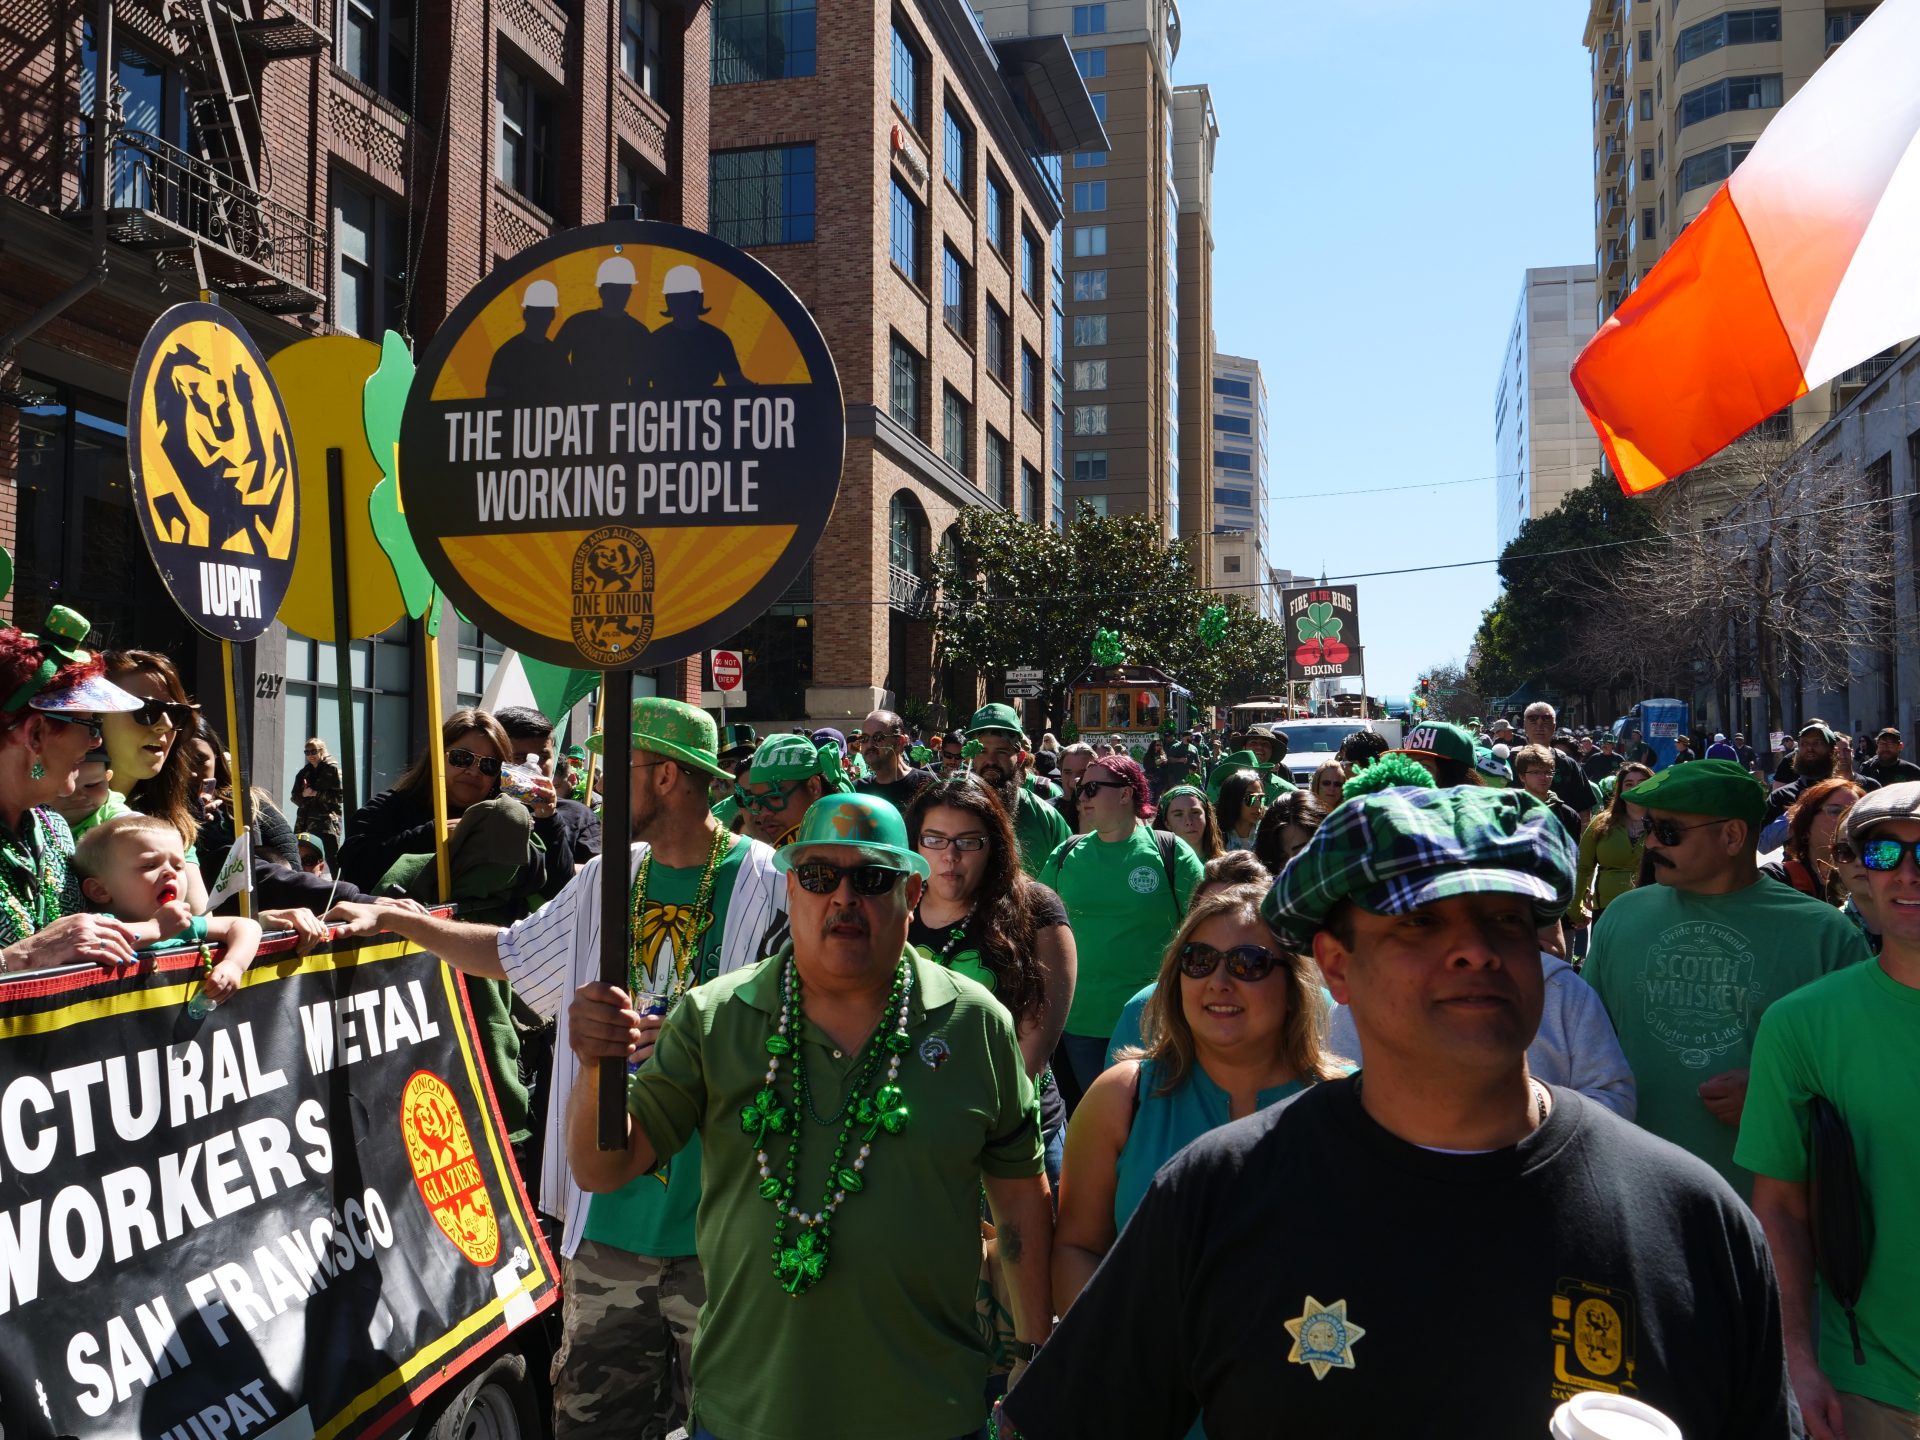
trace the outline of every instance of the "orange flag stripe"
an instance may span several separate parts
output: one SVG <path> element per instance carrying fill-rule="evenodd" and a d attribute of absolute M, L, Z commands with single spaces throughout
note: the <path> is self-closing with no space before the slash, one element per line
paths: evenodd
<path fill-rule="evenodd" d="M 1609 455 L 1622 489 L 1631 494 L 1649 491 L 1708 458 L 1759 422 L 1807 392 L 1804 374 L 1731 191 L 1724 185 L 1633 293 L 1613 313 L 1575 361 L 1570 379 Z M 1619 417 L 1617 429 L 1602 417 Z"/>

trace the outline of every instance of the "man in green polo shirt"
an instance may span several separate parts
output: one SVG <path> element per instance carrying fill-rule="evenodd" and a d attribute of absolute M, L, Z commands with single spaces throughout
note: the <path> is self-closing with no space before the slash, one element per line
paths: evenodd
<path fill-rule="evenodd" d="M 1038 1108 L 1009 1016 L 984 988 L 906 946 L 909 917 L 929 873 L 896 812 L 873 796 L 841 795 L 818 801 L 775 864 L 787 875 L 793 942 L 781 955 L 698 988 L 665 1021 L 640 1015 L 624 991 L 597 982 L 581 987 L 572 1006 L 571 1042 L 582 1063 L 631 1058 L 629 1149 L 601 1152 L 591 1087 L 577 1087 L 569 1117 L 569 1158 L 579 1183 L 597 1193 L 630 1184 L 699 1135 L 706 1169 L 697 1235 L 709 1292 L 695 1349 L 695 1436 L 721 1440 L 950 1440 L 982 1426 L 987 1359 L 973 1319 L 980 1264 L 978 1192 L 983 1181 L 995 1217 L 1020 1341 L 1034 1347 L 1049 1334 L 1051 1210 L 1042 1164 Z"/>
<path fill-rule="evenodd" d="M 1071 828 L 1055 807 L 1025 787 L 1024 781 L 1032 761 L 1020 721 L 1011 706 L 995 703 L 976 710 L 967 731 L 970 766 L 993 789 L 1013 820 L 1022 868 L 1029 877 L 1037 877 L 1042 866 L 1059 844 L 1072 836 Z"/>

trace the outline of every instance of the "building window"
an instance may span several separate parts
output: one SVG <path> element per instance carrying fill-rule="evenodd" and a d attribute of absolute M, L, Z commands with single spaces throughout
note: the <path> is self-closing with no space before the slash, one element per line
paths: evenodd
<path fill-rule="evenodd" d="M 810 76 L 816 74 L 816 0 L 716 0 L 712 23 L 711 81 L 714 86 Z"/>
<path fill-rule="evenodd" d="M 1252 456 L 1243 453 L 1215 450 L 1212 455 L 1215 468 L 1250 473 L 1252 468 Z"/>
<path fill-rule="evenodd" d="M 1653 38 L 1651 30 L 1640 30 L 1638 34 L 1638 59 L 1642 62 L 1651 62 L 1653 58 Z"/>
<path fill-rule="evenodd" d="M 1064 531 L 1066 524 L 1065 494 L 1063 477 L 1057 473 L 1052 476 L 1050 487 L 1051 495 L 1051 527 L 1056 531 Z"/>
<path fill-rule="evenodd" d="M 1236 574 L 1241 573 L 1241 563 L 1242 557 L 1238 555 L 1226 555 L 1222 557 L 1223 573 Z"/>
<path fill-rule="evenodd" d="M 1873 12 L 1873 6 L 1853 6 L 1845 8 L 1829 8 L 1826 13 L 1826 28 L 1825 35 L 1826 45 L 1830 47 L 1843 43 Z"/>
<path fill-rule="evenodd" d="M 1008 313 L 990 296 L 985 305 L 985 357 L 988 371 L 1004 384 L 1008 383 L 1011 363 L 1011 325 Z"/>
<path fill-rule="evenodd" d="M 1078 436 L 1095 435 L 1104 435 L 1108 433 L 1108 405 L 1073 406 L 1072 419 L 1073 433 Z"/>
<path fill-rule="evenodd" d="M 1021 242 L 1021 289 L 1037 305 L 1042 304 L 1041 285 L 1045 268 L 1042 256 L 1042 242 L 1036 234 L 1023 226 Z"/>
<path fill-rule="evenodd" d="M 393 202 L 335 178 L 332 183 L 335 271 L 333 324 L 354 335 L 377 339 L 385 330 L 404 330 L 406 232 L 404 211 Z"/>
<path fill-rule="evenodd" d="M 1075 301 L 1105 300 L 1108 296 L 1108 272 L 1105 268 L 1076 271 L 1072 277 L 1073 297 Z"/>
<path fill-rule="evenodd" d="M 1108 98 L 1105 92 L 1090 93 L 1089 98 L 1098 119 L 1104 125 L 1108 118 Z"/>
<path fill-rule="evenodd" d="M 411 105 L 413 13 L 413 0 L 343 0 L 338 9 L 341 30 L 337 53 L 342 70 L 403 109 Z"/>
<path fill-rule="evenodd" d="M 1107 74 L 1106 63 L 1107 51 L 1103 48 L 1096 47 L 1074 51 L 1074 60 L 1082 78 L 1102 78 Z"/>
<path fill-rule="evenodd" d="M 1064 470 L 1066 419 L 1059 384 L 1059 378 L 1056 374 L 1054 378 L 1054 392 L 1049 433 L 1050 468 L 1058 478 Z"/>
<path fill-rule="evenodd" d="M 1251 391 L 1250 382 L 1230 379 L 1215 378 L 1212 383 L 1213 393 L 1243 400 L 1251 400 Z"/>
<path fill-rule="evenodd" d="M 924 113 L 921 95 L 924 51 L 896 18 L 892 28 L 891 94 L 894 105 L 910 122 L 915 130 L 925 133 Z"/>
<path fill-rule="evenodd" d="M 1102 494 L 1079 497 L 1078 505 L 1084 508 L 1096 518 L 1107 518 L 1109 513 L 1109 501 L 1107 496 Z"/>
<path fill-rule="evenodd" d="M 1782 104 L 1782 78 L 1780 74 L 1729 77 L 1683 94 L 1680 101 L 1678 126 L 1682 129 L 1726 112 L 1775 108 Z"/>
<path fill-rule="evenodd" d="M 1251 490 L 1215 488 L 1214 493 L 1215 504 L 1244 509 L 1252 509 L 1253 496 Z"/>
<path fill-rule="evenodd" d="M 1107 210 L 1107 186 L 1105 181 L 1077 182 L 1072 185 L 1072 209 L 1077 213 L 1101 212 Z"/>
<path fill-rule="evenodd" d="M 920 258 L 922 251 L 923 208 L 896 176 L 892 181 L 890 213 L 890 257 L 894 265 L 917 285 L 924 286 L 924 277 Z"/>
<path fill-rule="evenodd" d="M 966 263 L 949 243 L 943 246 L 942 310 L 945 323 L 964 338 L 971 340 L 970 270 Z"/>
<path fill-rule="evenodd" d="M 1076 451 L 1073 457 L 1073 477 L 1076 482 L 1094 482 L 1107 480 L 1108 451 Z"/>
<path fill-rule="evenodd" d="M 1031 522 L 1044 523 L 1046 516 L 1045 501 L 1042 489 L 1041 472 L 1029 464 L 1021 462 L 1021 485 L 1024 517 Z"/>
<path fill-rule="evenodd" d="M 812 242 L 815 237 L 815 146 L 806 144 L 716 152 L 710 158 L 710 224 L 713 233 L 725 242 L 742 247 Z"/>
<path fill-rule="evenodd" d="M 972 130 L 950 100 L 944 108 L 943 145 L 943 170 L 948 183 L 964 198 L 971 201 L 971 164 Z"/>
<path fill-rule="evenodd" d="M 1655 212 L 1653 208 L 1649 207 L 1641 210 L 1639 241 L 1644 242 L 1652 240 L 1655 235 Z"/>
<path fill-rule="evenodd" d="M 657 0 L 621 0 L 621 63 L 623 71 L 653 100 L 662 101 L 665 97 L 665 85 L 662 77 L 661 12 Z"/>
<path fill-rule="evenodd" d="M 497 67 L 497 156 L 498 178 L 539 208 L 550 209 L 550 144 L 552 109 L 551 101 L 513 66 L 503 60 Z"/>
<path fill-rule="evenodd" d="M 1108 164 L 1108 151 L 1083 151 L 1074 153 L 1072 164 L 1074 169 L 1103 168 Z"/>
<path fill-rule="evenodd" d="M 1251 433 L 1251 418 L 1217 414 L 1213 418 L 1213 428 L 1222 432 L 1247 436 Z"/>
<path fill-rule="evenodd" d="M 1680 193 L 1723 182 L 1752 149 L 1751 142 L 1737 142 L 1715 147 L 1684 159 L 1680 163 L 1678 188 Z"/>
<path fill-rule="evenodd" d="M 1073 389 L 1081 391 L 1105 391 L 1108 387 L 1108 360 L 1073 361 L 1072 376 Z"/>
<path fill-rule="evenodd" d="M 1081 36 L 1107 33 L 1106 5 L 1102 3 L 1074 5 L 1072 9 L 1072 35 Z"/>
<path fill-rule="evenodd" d="M 1656 154 L 1651 148 L 1640 151 L 1640 159 L 1639 178 L 1642 183 L 1651 183 L 1655 177 Z"/>
<path fill-rule="evenodd" d="M 970 480 L 974 477 L 971 462 L 971 406 L 951 385 L 943 387 L 942 442 L 942 454 L 947 464 Z"/>
<path fill-rule="evenodd" d="M 476 625 L 462 618 L 458 621 L 455 684 L 455 703 L 461 707 L 478 707 L 505 657 L 506 648 L 502 642 L 488 635 Z"/>
<path fill-rule="evenodd" d="M 1010 505 L 1011 495 L 1010 449 L 1009 442 L 989 425 L 985 429 L 985 437 L 983 453 L 984 484 L 987 496 L 1004 509 Z"/>
<path fill-rule="evenodd" d="M 1011 213 L 1010 194 L 1007 184 L 995 169 L 989 166 L 986 181 L 985 229 L 988 242 L 1003 256 L 1009 255 L 1011 244 Z"/>
<path fill-rule="evenodd" d="M 1038 422 L 1041 402 L 1040 388 L 1040 360 L 1031 348 L 1023 344 L 1021 348 L 1019 395 L 1022 412 Z"/>
<path fill-rule="evenodd" d="M 899 335 L 891 335 L 889 406 L 892 419 L 920 435 L 921 407 L 921 388 L 925 362 Z"/>
<path fill-rule="evenodd" d="M 1650 122 L 1653 118 L 1654 97 L 1652 90 L 1642 89 L 1639 93 L 1639 120 L 1643 122 Z"/>
<path fill-rule="evenodd" d="M 1077 347 L 1104 346 L 1108 343 L 1108 316 L 1104 314 L 1091 315 L 1080 315 L 1073 317 L 1073 344 Z"/>
<path fill-rule="evenodd" d="M 355 806 L 390 786 L 412 759 L 409 737 L 412 666 L 410 623 L 404 619 L 377 637 L 350 642 L 351 710 L 360 794 L 350 800 Z M 285 659 L 285 773 L 293 774 L 303 762 L 297 752 L 307 736 L 319 735 L 339 754 L 339 711 L 335 681 L 337 666 L 333 645 L 288 632 Z M 496 668 L 503 649 L 465 621 L 459 622 L 455 701 L 459 705 L 477 704 L 483 690 L 467 691 L 465 682 L 492 663 Z"/>
<path fill-rule="evenodd" d="M 1781 37 L 1781 10 L 1776 7 L 1731 11 L 1683 29 L 1676 38 L 1674 57 L 1676 67 L 1729 45 L 1778 41 Z"/>
<path fill-rule="evenodd" d="M 1076 258 L 1105 255 L 1107 251 L 1107 227 L 1103 225 L 1073 227 L 1071 233 L 1072 253 Z"/>

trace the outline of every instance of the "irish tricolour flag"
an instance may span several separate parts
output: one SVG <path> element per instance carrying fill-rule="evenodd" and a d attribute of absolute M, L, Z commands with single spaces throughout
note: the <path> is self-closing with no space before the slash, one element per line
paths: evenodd
<path fill-rule="evenodd" d="M 1572 380 L 1626 492 L 1646 492 L 1707 458 L 1797 397 L 1899 341 L 1920 334 L 1920 0 L 1886 0 L 1775 118 L 1731 178 L 1588 344 L 1573 366 Z"/>

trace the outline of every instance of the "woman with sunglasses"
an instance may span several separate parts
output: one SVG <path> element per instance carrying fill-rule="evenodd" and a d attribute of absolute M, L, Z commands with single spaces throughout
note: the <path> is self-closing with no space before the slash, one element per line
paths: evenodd
<path fill-rule="evenodd" d="M 1325 1014 L 1315 962 L 1285 948 L 1258 915 L 1267 887 L 1251 884 L 1209 894 L 1199 901 L 1167 946 L 1143 1021 L 1144 1048 L 1128 1049 L 1094 1082 L 1069 1125 L 1054 1241 L 1052 1273 L 1055 1307 L 1064 1313 L 1081 1291 L 1138 1205 L 1159 1166 L 1202 1134 L 1283 1100 L 1318 1080 L 1336 1078 L 1343 1070 L 1325 1048 Z"/>
<path fill-rule="evenodd" d="M 357 811 L 339 855 L 339 875 L 364 890 L 376 890 L 393 864 L 403 856 L 435 851 L 430 752 L 423 751 L 389 790 L 374 796 Z M 455 821 L 469 808 L 498 794 L 502 766 L 511 753 L 509 737 L 489 712 L 475 708 L 457 709 L 440 728 L 445 757 L 447 814 Z"/>
<path fill-rule="evenodd" d="M 1065 1024 L 1074 986 L 1077 953 L 1065 910 L 1055 892 L 1024 876 L 1012 823 L 989 785 L 970 773 L 936 782 L 915 798 L 906 815 L 909 843 L 929 864 L 932 874 L 910 921 L 909 941 L 952 969 L 988 987 L 1012 1014 L 1028 1072 L 1040 1089 L 1043 1140 L 1046 1145 L 1050 1178 L 1057 1179 L 1066 1117 L 1065 1105 L 1047 1065 Z"/>
<path fill-rule="evenodd" d="M 1346 767 L 1339 760 L 1328 760 L 1317 767 L 1311 778 L 1308 789 L 1315 805 L 1324 813 L 1329 813 L 1343 802 L 1343 788 L 1347 775 Z"/>
<path fill-rule="evenodd" d="M 1193 785 L 1177 785 L 1164 792 L 1160 799 L 1157 821 L 1158 827 L 1186 841 L 1204 864 L 1225 853 L 1216 813 L 1203 791 Z"/>
<path fill-rule="evenodd" d="M 307 740 L 303 749 L 304 763 L 292 782 L 290 797 L 296 807 L 295 824 L 298 831 L 322 837 L 330 861 L 338 846 L 343 809 L 344 793 L 340 768 L 328 751 L 325 740 L 315 735 Z"/>
<path fill-rule="evenodd" d="M 0 973 L 80 963 L 117 964 L 133 960 L 133 930 L 110 916 L 87 914 L 71 859 L 75 848 L 66 821 L 52 807 L 53 800 L 76 787 L 83 759 L 98 742 L 103 712 L 135 710 L 141 702 L 104 679 L 102 661 L 77 647 L 88 631 L 85 620 L 57 608 L 38 637 L 10 627 L 0 631 Z"/>
<path fill-rule="evenodd" d="M 1835 866 L 1834 847 L 1848 811 L 1866 791 L 1853 780 L 1832 777 L 1807 787 L 1787 811 L 1788 830 L 1779 859 L 1760 865 L 1761 873 L 1812 897 L 1840 907 L 1845 904 L 1849 893 Z"/>
<path fill-rule="evenodd" d="M 1564 923 L 1572 931 L 1596 922 L 1608 904 L 1636 884 L 1643 860 L 1647 818 L 1645 807 L 1626 801 L 1626 792 L 1652 778 L 1654 771 L 1642 762 L 1633 761 L 1622 764 L 1611 778 L 1614 783 L 1608 803 L 1594 814 L 1580 836 L 1573 903 Z"/>
<path fill-rule="evenodd" d="M 193 759 L 181 741 L 193 732 L 197 715 L 172 660 L 159 652 L 136 650 L 106 650 L 103 655 L 108 679 L 143 703 L 129 712 L 103 715 L 103 732 L 111 772 L 111 786 L 135 812 L 168 820 L 181 835 L 188 853 L 195 850 L 199 825 L 196 802 L 198 783 Z M 190 869 L 189 878 L 197 888 L 198 878 Z"/>
<path fill-rule="evenodd" d="M 1259 773 L 1253 770 L 1238 770 L 1222 783 L 1216 813 L 1225 848 L 1229 850 L 1251 850 L 1267 805 L 1266 788 Z"/>

